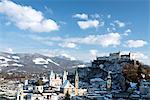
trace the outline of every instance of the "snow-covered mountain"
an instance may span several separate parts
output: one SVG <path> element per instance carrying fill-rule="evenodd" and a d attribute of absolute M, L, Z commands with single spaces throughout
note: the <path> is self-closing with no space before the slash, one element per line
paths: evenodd
<path fill-rule="evenodd" d="M 35 53 L 35 54 L 22 53 L 18 53 L 14 54 L 4 52 L 0 52 L 0 71 L 3 72 L 42 72 L 47 71 L 52 69 L 57 72 L 62 72 L 64 69 L 65 68 L 69 71 L 73 71 L 71 70 L 77 66 L 78 67 L 82 65 L 82 66 L 85 65 L 82 61 L 77 60 L 73 60 L 69 58 L 61 56 L 51 57 L 50 57 L 43 55 Z"/>

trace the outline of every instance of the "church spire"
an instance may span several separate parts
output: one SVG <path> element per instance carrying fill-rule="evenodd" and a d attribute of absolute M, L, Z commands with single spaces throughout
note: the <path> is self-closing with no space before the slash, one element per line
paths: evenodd
<path fill-rule="evenodd" d="M 65 67 L 63 75 L 63 83 L 67 80 L 67 76 L 68 74 L 66 68 L 67 67 Z"/>
<path fill-rule="evenodd" d="M 51 70 L 49 76 L 49 86 L 52 86 L 52 82 L 54 78 L 55 80 L 55 72 L 54 74 L 53 70 Z"/>
<path fill-rule="evenodd" d="M 79 81 L 79 75 L 76 67 L 75 76 L 75 93 L 76 97 L 78 94 L 78 90 L 79 86 L 78 87 Z"/>

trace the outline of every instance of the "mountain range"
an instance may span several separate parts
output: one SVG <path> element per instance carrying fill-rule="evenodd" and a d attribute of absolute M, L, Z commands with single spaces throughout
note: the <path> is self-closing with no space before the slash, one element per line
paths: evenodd
<path fill-rule="evenodd" d="M 14 53 L 0 52 L 0 72 L 25 72 L 34 73 L 43 72 L 51 70 L 54 70 L 56 72 L 61 72 L 65 69 L 67 69 L 69 71 L 73 71 L 72 69 L 76 68 L 77 67 L 85 67 L 86 65 L 87 64 L 82 61 L 77 60 L 73 60 L 70 58 L 68 58 L 64 56 L 59 56 L 51 57 L 36 53 L 32 54 L 26 53 Z"/>

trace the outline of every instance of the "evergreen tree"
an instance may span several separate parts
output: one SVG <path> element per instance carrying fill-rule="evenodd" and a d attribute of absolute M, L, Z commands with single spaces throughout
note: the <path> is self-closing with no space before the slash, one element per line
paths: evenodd
<path fill-rule="evenodd" d="M 70 100 L 70 95 L 67 90 L 67 94 L 66 92 L 64 100 Z"/>
<path fill-rule="evenodd" d="M 36 83 L 37 86 L 39 86 L 43 85 L 43 82 L 40 78 Z"/>

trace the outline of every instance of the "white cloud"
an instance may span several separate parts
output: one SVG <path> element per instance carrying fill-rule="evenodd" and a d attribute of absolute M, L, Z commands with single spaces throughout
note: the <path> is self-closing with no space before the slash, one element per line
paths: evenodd
<path fill-rule="evenodd" d="M 128 36 L 129 33 L 131 33 L 131 29 L 127 29 L 127 31 L 126 29 L 123 35 Z"/>
<path fill-rule="evenodd" d="M 120 44 L 120 41 L 121 37 L 119 33 L 107 33 L 109 34 L 99 35 L 89 35 L 85 37 L 75 37 L 71 38 L 63 39 L 63 41 L 72 42 L 80 44 L 95 45 L 100 45 L 104 47 L 112 46 L 116 46 Z"/>
<path fill-rule="evenodd" d="M 59 24 L 61 25 L 65 25 L 68 24 L 64 21 L 59 21 Z"/>
<path fill-rule="evenodd" d="M 111 32 L 110 28 L 107 28 L 107 32 Z"/>
<path fill-rule="evenodd" d="M 50 8 L 46 6 L 44 6 L 45 12 L 48 14 L 53 14 L 53 10 Z"/>
<path fill-rule="evenodd" d="M 135 52 L 133 53 L 132 54 L 132 59 L 142 60 L 149 59 L 147 58 L 149 57 L 144 54 L 140 52 Z"/>
<path fill-rule="evenodd" d="M 9 53 L 12 53 L 13 55 L 14 52 L 12 48 L 6 48 L 6 50 L 5 51 Z"/>
<path fill-rule="evenodd" d="M 90 52 L 92 55 L 96 55 L 98 51 L 99 50 L 93 49 L 91 49 Z"/>
<path fill-rule="evenodd" d="M 131 59 L 134 59 L 139 61 L 145 64 L 149 64 L 148 65 L 150 64 L 149 58 L 150 56 L 147 54 L 141 52 L 135 51 L 134 52 L 128 51 L 121 51 L 121 55 L 127 54 L 131 53 Z"/>
<path fill-rule="evenodd" d="M 110 23 L 110 26 L 115 27 L 115 24 L 114 23 Z"/>
<path fill-rule="evenodd" d="M 76 14 L 72 16 L 75 18 L 77 18 L 87 20 L 88 19 L 88 15 L 83 13 L 81 14 Z"/>
<path fill-rule="evenodd" d="M 120 37 L 119 33 L 107 33 L 109 34 L 99 35 L 90 35 L 86 37 L 81 39 L 81 41 L 78 41 L 78 42 L 86 44 L 92 44 L 97 45 L 95 44 L 100 45 L 102 46 L 105 47 L 112 45 L 115 46 L 120 44 Z"/>
<path fill-rule="evenodd" d="M 64 45 L 62 46 L 66 47 L 66 46 L 67 45 L 67 47 L 73 47 L 72 48 L 74 47 L 78 44 L 94 45 L 100 45 L 104 47 L 113 46 L 115 46 L 120 45 L 120 41 L 121 37 L 119 33 L 107 33 L 109 34 L 99 35 L 89 35 L 85 37 L 70 37 L 66 38 L 56 37 L 47 37 L 33 36 L 29 36 L 30 38 L 36 40 L 44 42 L 53 42 L 60 43 L 64 42 L 65 43 L 70 43 L 68 44 L 70 45 L 66 44 Z"/>
<path fill-rule="evenodd" d="M 118 33 L 111 33 L 107 34 L 99 36 L 100 41 L 99 39 L 99 41 L 102 46 L 106 47 L 110 45 L 111 45 L 115 46 L 120 44 L 120 34 Z"/>
<path fill-rule="evenodd" d="M 91 15 L 92 18 L 97 18 L 95 19 L 100 18 L 100 15 L 96 13 Z"/>
<path fill-rule="evenodd" d="M 129 33 L 131 32 L 131 29 L 128 29 L 124 32 Z"/>
<path fill-rule="evenodd" d="M 92 49 L 89 51 L 91 55 L 91 59 L 96 59 L 97 54 L 98 50 L 94 49 Z"/>
<path fill-rule="evenodd" d="M 108 32 L 112 32 L 116 31 L 116 28 L 112 27 L 109 28 L 108 26 L 107 31 Z"/>
<path fill-rule="evenodd" d="M 132 48 L 135 48 L 142 47 L 147 44 L 147 42 L 142 40 L 129 40 L 127 41 L 125 46 Z"/>
<path fill-rule="evenodd" d="M 50 46 L 54 46 L 54 43 L 50 41 L 38 41 L 41 42 L 43 44 Z"/>
<path fill-rule="evenodd" d="M 101 23 L 97 20 L 88 20 L 86 21 L 78 21 L 77 23 L 81 29 L 85 29 L 95 27 L 93 28 L 97 28 L 100 24 Z"/>
<path fill-rule="evenodd" d="M 70 59 L 71 60 L 76 60 L 76 58 L 68 54 L 64 53 L 60 55 Z"/>
<path fill-rule="evenodd" d="M 132 55 L 132 59 L 134 59 L 138 60 L 143 63 L 146 64 L 150 65 L 150 60 L 149 62 L 150 56 L 141 52 L 134 52 L 130 54 Z"/>
<path fill-rule="evenodd" d="M 33 40 L 34 40 L 41 43 L 49 46 L 53 46 L 55 44 L 51 41 L 50 40 L 50 39 L 46 37 L 42 37 L 37 35 L 28 35 L 27 37 L 32 39 Z M 26 36 L 25 35 L 25 37 L 26 37 Z"/>
<path fill-rule="evenodd" d="M 110 19 L 111 17 L 110 13 L 108 16 L 107 14 L 107 18 Z"/>
<path fill-rule="evenodd" d="M 5 25 L 7 26 L 11 25 L 11 22 L 6 22 Z"/>
<path fill-rule="evenodd" d="M 115 23 L 120 27 L 125 27 L 125 23 L 118 20 L 114 21 L 114 23 Z"/>
<path fill-rule="evenodd" d="M 13 23 L 19 28 L 24 30 L 28 30 L 26 29 L 36 32 L 49 32 L 54 31 L 59 29 L 59 27 L 55 21 L 51 19 L 47 19 L 43 16 L 42 12 L 38 11 L 34 9 L 30 6 L 24 6 L 16 4 L 14 2 L 6 0 L 2 0 L 2 2 L 0 2 L 0 13 L 2 13 L 6 15 L 12 23 Z"/>
<path fill-rule="evenodd" d="M 71 42 L 67 42 L 63 43 L 60 43 L 59 46 L 66 48 L 75 48 L 77 45 L 75 43 Z"/>

